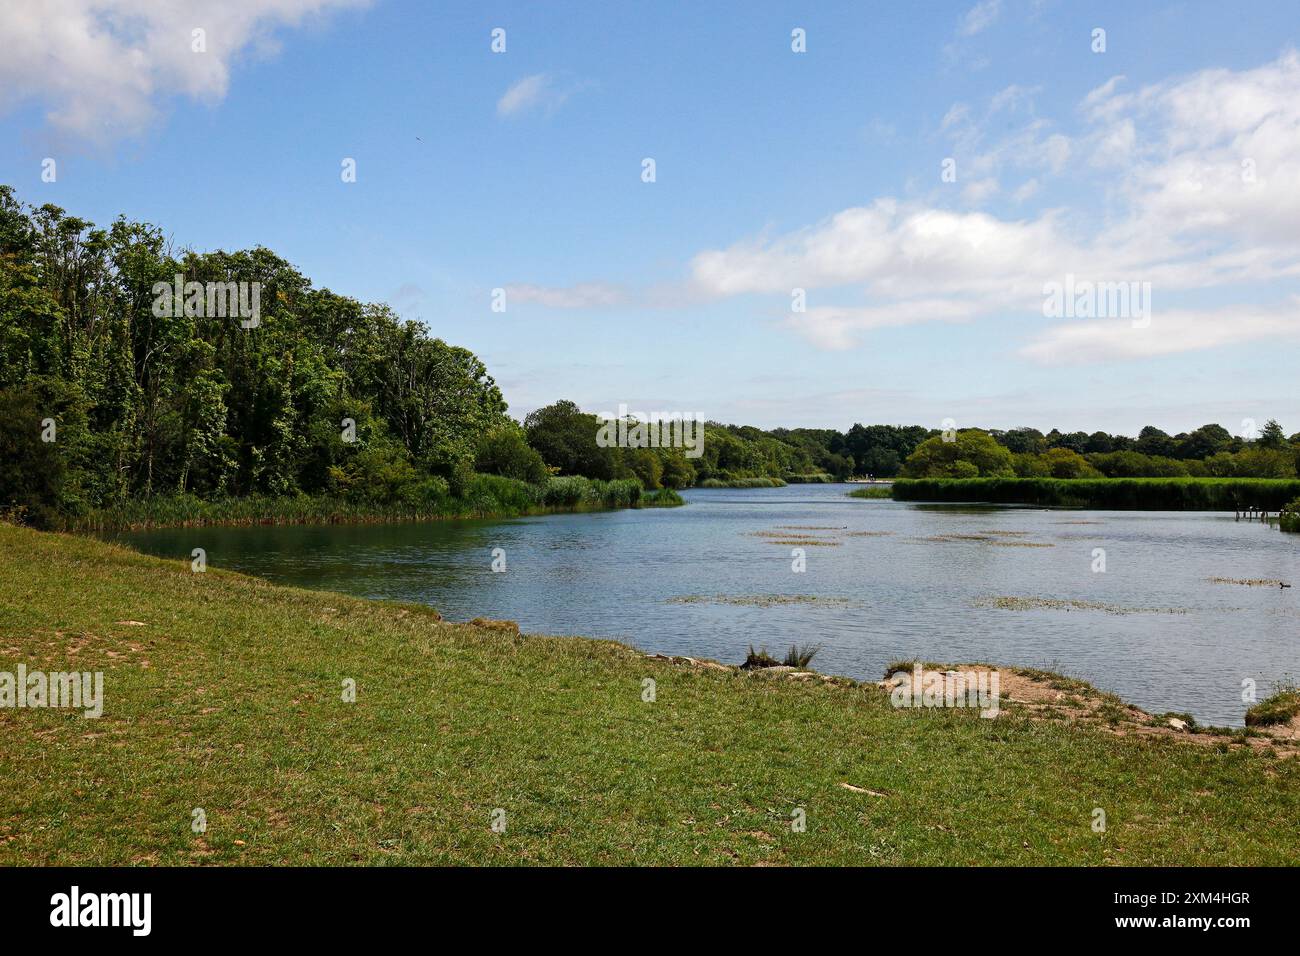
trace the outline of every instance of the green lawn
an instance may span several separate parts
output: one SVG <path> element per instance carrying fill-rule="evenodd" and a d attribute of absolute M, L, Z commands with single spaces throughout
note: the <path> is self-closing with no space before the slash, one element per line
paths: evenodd
<path fill-rule="evenodd" d="M 1118 736 L 1070 723 L 1031 720 L 1013 709 L 990 721 L 967 711 L 895 711 L 875 687 L 823 685 L 683 667 L 604 641 L 533 637 L 440 622 L 432 611 L 274 586 L 256 579 L 147 557 L 94 540 L 0 526 L 0 670 L 104 670 L 105 712 L 98 721 L 65 711 L 0 709 L 0 864 L 629 864 L 1294 864 L 1300 857 L 1300 761 L 1239 749 Z M 340 700 L 344 678 L 357 681 L 356 704 Z M 207 833 L 191 832 L 193 809 L 206 811 Z M 1106 833 L 1091 829 L 1095 806 L 1107 812 Z M 790 829 L 794 809 L 806 811 L 806 833 Z M 658 682 L 655 702 L 641 700 L 646 677 Z M 505 809 L 505 833 L 490 826 L 496 808 Z"/>

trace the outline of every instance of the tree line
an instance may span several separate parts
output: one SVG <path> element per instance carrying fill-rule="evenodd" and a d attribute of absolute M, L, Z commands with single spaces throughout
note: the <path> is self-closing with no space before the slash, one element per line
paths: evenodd
<path fill-rule="evenodd" d="M 380 303 L 366 303 L 319 287 L 268 248 L 201 253 L 173 247 L 159 227 L 119 217 L 104 229 L 49 204 L 31 208 L 0 184 L 0 512 L 39 522 L 56 515 L 78 515 L 124 502 L 186 495 L 205 500 L 310 496 L 366 503 L 435 502 L 472 496 L 476 476 L 490 475 L 536 487 L 565 476 L 638 482 L 645 489 L 898 475 L 923 469 L 916 455 L 940 436 L 940 430 L 913 425 L 853 425 L 849 430 L 760 428 L 708 422 L 698 458 L 681 448 L 605 447 L 596 440 L 602 421 L 570 401 L 558 401 L 516 421 L 484 363 L 469 350 L 445 342 Z M 1011 457 L 996 468 L 1057 468 L 1068 451 L 1102 473 L 1183 467 L 1295 470 L 1291 444 L 1271 422 L 1256 442 L 1243 442 L 1216 425 L 1173 437 L 1149 427 L 1135 439 L 1096 433 L 988 432 L 989 440 Z M 256 321 L 209 307 L 201 289 L 255 287 Z M 948 450 L 935 467 L 968 472 Z"/>

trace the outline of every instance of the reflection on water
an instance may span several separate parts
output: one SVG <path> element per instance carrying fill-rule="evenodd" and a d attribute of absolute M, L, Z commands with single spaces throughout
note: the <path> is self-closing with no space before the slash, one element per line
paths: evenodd
<path fill-rule="evenodd" d="M 1213 583 L 1209 578 L 1278 579 L 1300 585 L 1300 538 L 1210 513 L 1091 512 L 1001 507 L 915 505 L 846 498 L 844 485 L 689 491 L 687 508 L 551 516 L 531 519 L 387 525 L 171 529 L 122 536 L 127 543 L 150 553 L 188 560 L 193 547 L 206 548 L 210 566 L 238 570 L 294 585 L 433 605 L 453 621 L 481 616 L 516 619 L 525 631 L 616 638 L 650 651 L 741 661 L 750 643 L 783 652 L 790 643 L 821 643 L 816 669 L 874 680 L 890 660 L 983 661 L 1048 668 L 1083 678 L 1151 711 L 1188 711 L 1204 723 L 1242 724 L 1242 679 L 1256 679 L 1263 697 L 1280 678 L 1300 678 L 1300 586 L 1284 589 Z M 803 595 L 841 601 L 711 601 L 716 596 Z M 506 550 L 506 573 L 491 571 L 493 548 Z M 806 572 L 792 572 L 794 548 L 803 548 Z M 1106 572 L 1093 573 L 1097 548 L 1105 550 Z"/>

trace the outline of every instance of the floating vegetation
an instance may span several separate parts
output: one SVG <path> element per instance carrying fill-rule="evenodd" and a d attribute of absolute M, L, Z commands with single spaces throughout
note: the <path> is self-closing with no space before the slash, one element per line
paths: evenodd
<path fill-rule="evenodd" d="M 1071 599 L 1055 599 L 1028 597 L 997 596 L 979 599 L 975 602 L 977 606 L 1017 611 L 1040 610 L 1070 610 L 1100 611 L 1105 613 L 1121 615 L 1141 613 L 1186 614 L 1188 609 L 1180 608 L 1154 608 L 1132 607 L 1096 602 Z"/>
<path fill-rule="evenodd" d="M 722 604 L 740 606 L 767 607 L 790 605 L 808 605 L 844 608 L 858 606 L 856 602 L 846 598 L 796 594 L 792 595 L 773 594 L 761 595 L 720 595 L 687 595 L 670 598 L 666 603 L 679 604 Z"/>
<path fill-rule="evenodd" d="M 814 530 L 837 531 L 846 530 L 847 526 L 828 526 L 806 525 L 779 525 L 775 528 L 786 530 Z"/>
<path fill-rule="evenodd" d="M 845 532 L 845 537 L 867 537 L 890 536 L 895 533 L 891 531 L 876 531 L 851 531 Z"/>
<path fill-rule="evenodd" d="M 757 531 L 755 532 L 746 532 L 747 535 L 762 538 L 774 544 L 800 546 L 841 546 L 841 541 L 807 535 L 800 535 L 785 531 Z"/>
<path fill-rule="evenodd" d="M 1253 587 L 1270 587 L 1283 588 L 1290 587 L 1290 585 L 1278 579 L 1241 579 L 1222 577 L 1211 577 L 1207 580 L 1213 583 L 1239 585 Z"/>
<path fill-rule="evenodd" d="M 982 530 L 977 533 L 982 535 L 1003 536 L 1026 536 L 1031 533 L 1027 531 L 995 530 Z"/>
<path fill-rule="evenodd" d="M 1054 547 L 1052 543 L 1033 542 L 1017 540 L 1007 540 L 997 537 L 991 533 L 954 533 L 917 538 L 918 541 L 945 543 L 974 541 L 994 546 L 1009 547 L 1047 548 Z"/>
<path fill-rule="evenodd" d="M 766 538 L 771 544 L 799 546 L 840 546 L 842 542 L 834 540 L 811 538 L 792 538 L 782 539 Z"/>

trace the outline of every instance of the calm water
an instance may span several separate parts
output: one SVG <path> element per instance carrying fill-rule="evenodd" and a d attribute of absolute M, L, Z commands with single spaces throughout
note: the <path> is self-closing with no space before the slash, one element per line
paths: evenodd
<path fill-rule="evenodd" d="M 820 642 L 819 671 L 876 679 L 888 661 L 903 658 L 992 662 L 1044 667 L 1081 677 L 1151 711 L 1188 711 L 1204 723 L 1242 724 L 1241 681 L 1254 677 L 1261 697 L 1281 678 L 1300 678 L 1300 538 L 1217 514 L 1094 512 L 1017 508 L 918 505 L 847 498 L 848 485 L 743 490 L 690 490 L 687 507 L 491 521 L 359 526 L 219 528 L 152 531 L 124 536 L 126 543 L 156 555 L 188 559 L 193 547 L 206 548 L 210 565 L 256 574 L 274 581 L 368 597 L 428 603 L 454 621 L 482 616 L 517 620 L 525 631 L 610 637 L 653 651 L 741 661 L 750 643 L 780 653 L 793 642 Z M 1097 610 L 1008 610 L 979 603 L 998 596 L 1079 600 L 1129 608 L 1177 609 L 1186 613 L 1109 613 Z M 794 595 L 841 599 L 837 602 L 763 607 L 671 602 L 672 597 Z M 791 548 L 754 532 L 810 536 L 840 544 L 806 547 L 806 572 L 793 573 Z M 1278 579 L 1298 585 L 1287 590 L 1209 583 L 1213 577 Z M 928 539 L 990 531 L 1009 532 L 989 541 Z M 1093 573 L 1093 548 L 1105 548 L 1107 573 Z M 506 573 L 491 571 L 493 548 L 506 550 Z"/>

